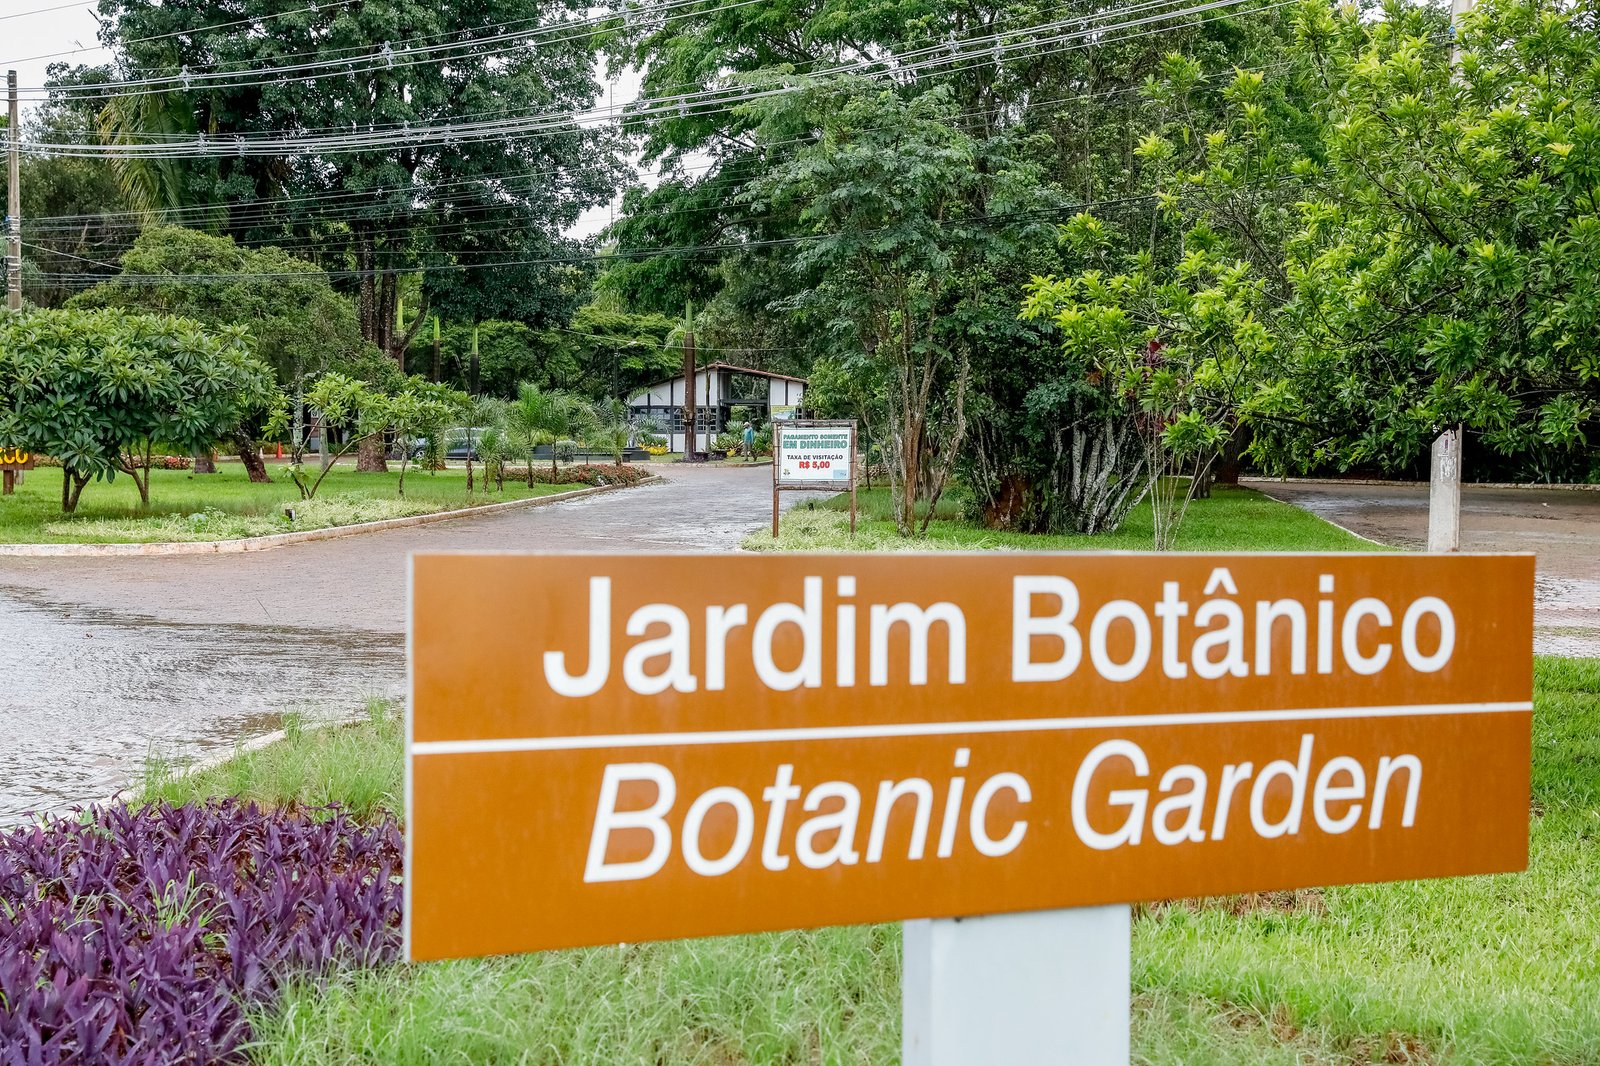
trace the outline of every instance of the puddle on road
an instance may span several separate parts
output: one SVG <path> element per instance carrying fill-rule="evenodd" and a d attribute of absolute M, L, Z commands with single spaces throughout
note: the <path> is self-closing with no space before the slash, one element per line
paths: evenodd
<path fill-rule="evenodd" d="M 297 710 L 320 714 L 347 714 L 373 696 L 400 696 L 405 676 L 403 639 L 362 632 L 296 630 L 289 634 L 269 627 L 181 624 L 35 600 L 0 589 L 0 824 L 15 822 L 28 811 L 61 811 L 78 804 L 101 800 L 135 780 L 150 754 L 177 759 L 223 754 L 242 741 L 277 728 L 282 712 Z"/>

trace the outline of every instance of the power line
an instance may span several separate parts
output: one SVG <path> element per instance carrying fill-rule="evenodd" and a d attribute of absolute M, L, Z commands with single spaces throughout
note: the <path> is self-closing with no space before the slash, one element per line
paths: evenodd
<path fill-rule="evenodd" d="M 427 124 L 398 131 L 362 132 L 325 138 L 232 136 L 145 144 L 67 146 L 37 142 L 23 144 L 26 150 L 67 157 L 144 157 L 183 158 L 269 156 L 373 150 L 398 145 L 453 144 L 543 132 L 565 132 L 618 118 L 617 108 L 607 106 L 583 112 L 565 111 L 478 123 Z M 837 65 L 811 75 L 812 79 L 883 68 L 879 74 L 904 76 L 986 56 L 998 65 L 1009 52 L 1091 37 L 1210 11 L 1235 7 L 1251 0 L 1210 0 L 1115 24 L 1083 27 L 1095 15 L 1051 22 L 1021 30 L 969 40 L 967 52 L 953 46 L 935 46 L 888 57 Z M 674 111 L 682 116 L 719 113 L 750 101 L 795 92 L 801 85 L 791 84 L 762 90 L 737 87 L 704 90 L 645 101 L 640 97 L 623 106 L 620 117 L 631 119 L 660 116 Z M 1006 41 L 1021 33 L 1060 30 L 1079 27 L 1041 40 Z M 1129 10 L 1138 10 L 1168 4 L 1173 0 L 1149 0 Z M 1092 42 L 1099 46 L 1145 35 L 1138 34 Z"/>
<path fill-rule="evenodd" d="M 438 198 L 439 190 L 475 186 L 504 185 L 511 181 L 532 180 L 559 174 L 563 168 L 551 170 L 519 170 L 498 172 L 446 182 L 424 182 L 406 186 L 381 186 L 301 196 L 206 204 L 160 210 L 157 214 L 159 222 L 182 224 L 189 215 L 200 221 L 219 213 L 226 213 L 229 225 L 240 228 L 295 221 L 288 218 L 269 218 L 274 211 L 296 205 L 375 200 L 382 195 L 400 193 L 426 198 L 423 210 L 469 198 L 468 191 Z M 33 231 L 70 232 L 82 229 L 84 223 L 98 223 L 102 229 L 138 231 L 144 228 L 145 213 L 126 211 L 38 217 L 26 221 Z M 1144 83 L 1137 82 L 1098 92 L 1028 98 L 1021 102 L 960 111 L 951 117 L 960 119 L 990 117 L 1020 108 L 1031 113 L 1048 105 L 1101 100 L 1144 90 Z M 337 221 L 362 217 L 368 206 L 357 203 L 310 215 L 309 222 Z M 1214 72 L 1200 76 L 1204 82 L 1231 76 L 1238 72 L 1272 74 L 1292 66 L 1291 61 Z M 810 143 L 814 135 L 763 142 L 764 148 Z M 687 171 L 715 169 L 726 161 L 720 159 L 679 168 Z M 485 205 L 485 209 L 512 206 L 503 202 Z M 869 127 L 858 132 L 879 132 L 888 127 Z M 270 238 L 252 243 L 273 244 Z M 107 220 L 127 219 L 126 223 Z"/>
<path fill-rule="evenodd" d="M 79 0 L 77 2 L 3 15 L 0 15 L 0 21 L 3 21 L 75 8 L 94 6 L 97 0 Z"/>
<path fill-rule="evenodd" d="M 579 265 L 671 255 L 695 255 L 747 250 L 762 247 L 783 247 L 839 237 L 839 232 L 825 232 L 759 240 L 595 253 L 578 256 L 539 257 L 477 263 L 426 264 L 370 270 L 320 270 L 281 272 L 253 272 L 224 274 L 122 275 L 44 274 L 39 276 L 81 285 L 109 281 L 133 285 L 153 285 L 207 281 L 234 282 L 245 280 L 261 281 L 300 278 L 352 279 L 379 276 L 455 272 L 528 266 Z M 1017 219 L 1042 219 L 1082 211 L 1158 200 L 1157 194 L 1149 193 L 1022 212 L 1011 212 L 947 220 L 940 227 L 950 229 Z M 863 235 L 886 231 L 881 228 L 863 231 Z"/>
<path fill-rule="evenodd" d="M 501 31 L 487 36 L 469 37 L 420 47 L 449 34 L 441 33 L 394 41 L 385 41 L 375 50 L 368 45 L 293 53 L 275 57 L 280 60 L 314 56 L 320 57 L 304 63 L 273 66 L 244 65 L 231 70 L 189 71 L 186 66 L 181 72 L 81 85 L 27 87 L 21 91 L 36 98 L 56 94 L 68 99 L 106 99 L 113 95 L 130 95 L 214 86 L 225 89 L 259 87 L 287 80 L 312 80 L 316 78 L 342 76 L 362 72 L 402 68 L 428 61 L 432 52 L 507 42 L 529 43 L 581 26 L 607 27 L 618 23 L 618 15 L 604 14 L 539 26 L 513 32 Z M 308 9 L 292 9 L 276 14 L 216 26 L 133 39 L 130 44 L 200 33 L 292 14 L 306 14 Z M 702 0 L 669 0 L 652 8 L 651 13 L 691 7 Z M 692 12 L 667 18 L 691 17 L 743 6 L 757 0 L 744 0 L 707 12 Z M 539 21 L 540 15 L 498 24 L 507 27 Z M 558 43 L 598 35 L 597 31 L 556 38 Z M 266 81 L 226 81 L 222 79 L 237 75 L 271 79 Z M 509 48 L 477 53 L 477 58 L 514 50 Z M 346 5 L 353 0 L 333 0 L 330 6 Z"/>

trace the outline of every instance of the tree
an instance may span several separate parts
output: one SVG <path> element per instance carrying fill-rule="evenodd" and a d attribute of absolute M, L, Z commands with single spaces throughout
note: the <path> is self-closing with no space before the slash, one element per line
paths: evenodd
<path fill-rule="evenodd" d="M 565 322 L 587 288 L 586 278 L 562 263 L 582 247 L 563 235 L 585 208 L 609 202 L 626 172 L 619 139 L 606 125 L 553 122 L 532 136 L 452 130 L 450 135 L 421 136 L 420 130 L 460 126 L 466 114 L 479 123 L 585 111 L 597 95 L 596 59 L 609 38 L 604 29 L 564 27 L 569 7 L 514 0 L 396 0 L 358 4 L 302 4 L 290 11 L 278 0 L 188 0 L 181 4 L 108 3 L 101 36 L 119 76 L 170 72 L 160 91 L 179 97 L 204 139 L 186 164 L 197 202 L 217 205 L 222 230 L 246 242 L 304 247 L 321 265 L 357 275 L 357 320 L 363 337 L 398 362 L 433 305 L 449 318 Z M 360 150 L 287 147 L 280 153 L 236 153 L 236 139 L 312 139 L 352 132 L 371 134 Z M 404 288 L 424 268 L 427 272 L 408 322 L 396 315 Z M 282 67 L 301 68 L 297 76 L 259 73 Z"/>
<path fill-rule="evenodd" d="M 1245 446 L 1248 408 L 1279 349 L 1273 327 L 1288 290 L 1282 249 L 1293 220 L 1292 202 L 1309 170 L 1306 152 L 1290 135 L 1304 132 L 1283 85 L 1269 86 L 1258 72 L 1235 71 L 1222 90 L 1222 110 L 1191 106 L 1205 78 L 1195 61 L 1174 53 L 1162 63 L 1162 77 L 1146 87 L 1158 126 L 1142 136 L 1133 154 L 1151 191 L 1145 216 L 1119 228 L 1085 211 L 1062 228 L 1061 239 L 1080 272 L 1031 281 L 1022 317 L 1051 324 L 1062 338 L 1061 361 L 1036 377 L 1024 400 L 1027 433 L 1042 444 L 1020 468 L 1030 475 L 1017 480 L 1015 521 L 1025 527 L 1093 533 L 1116 528 L 1139 498 L 1150 499 L 1157 548 L 1171 548 L 1190 500 L 1207 494 L 1218 462 L 1234 459 Z M 1214 129 L 1195 126 L 1196 116 L 1215 123 Z"/>
<path fill-rule="evenodd" d="M 1037 278 L 1030 286 L 1023 317 L 1050 321 L 1063 339 L 1061 372 L 1029 394 L 1035 409 L 1055 408 L 1058 451 L 1071 442 L 1066 484 L 1050 500 L 1059 513 L 1045 516 L 1046 525 L 1092 533 L 1116 529 L 1139 498 L 1150 497 L 1157 549 L 1172 548 L 1189 501 L 1204 491 L 1212 464 L 1237 430 L 1242 402 L 1254 382 L 1249 376 L 1273 351 L 1273 338 L 1256 318 L 1265 285 L 1246 263 L 1217 258 L 1215 236 L 1201 224 L 1183 235 L 1180 261 L 1167 271 L 1157 267 L 1148 251 L 1136 254 L 1120 274 L 1093 268 L 1071 278 Z M 1083 248 L 1109 244 L 1102 224 L 1082 214 L 1064 229 L 1069 240 Z"/>
<path fill-rule="evenodd" d="M 506 409 L 505 431 L 519 452 L 527 461 L 527 485 L 534 484 L 533 459 L 538 446 L 550 446 L 552 482 L 557 474 L 556 442 L 576 435 L 583 423 L 581 405 L 574 397 L 560 391 L 544 389 L 525 381 L 519 388 L 517 397 Z"/>
<path fill-rule="evenodd" d="M 337 435 L 344 438 L 313 479 L 300 463 L 290 464 L 289 473 L 304 500 L 313 499 L 325 478 L 341 459 L 374 438 L 381 440 L 389 425 L 389 395 L 363 381 L 336 371 L 321 375 L 306 392 L 306 401 L 321 414 L 321 432 L 326 450 L 329 441 Z"/>
<path fill-rule="evenodd" d="M 598 401 L 592 407 L 587 422 L 587 441 L 612 455 L 615 463 L 620 466 L 626 450 L 632 443 L 636 428 L 629 416 L 627 408 L 621 400 L 614 398 Z"/>
<path fill-rule="evenodd" d="M 196 322 L 170 316 L 137 315 L 118 310 L 59 310 L 0 315 L 0 444 L 54 456 L 63 466 L 63 511 L 73 512 L 88 481 L 126 473 L 134 480 L 143 504 L 150 503 L 149 471 L 154 448 L 164 445 L 191 451 L 206 449 L 251 418 L 281 418 L 282 400 L 269 370 L 252 355 L 243 332 L 235 327 L 209 329 Z"/>
<path fill-rule="evenodd" d="M 447 428 L 469 408 L 467 395 L 419 376 L 412 376 L 401 391 L 380 400 L 381 411 L 376 418 L 401 441 L 401 466 L 397 486 L 397 494 L 403 497 L 405 476 L 413 455 L 412 441 L 422 436 L 432 442 L 442 441 Z"/>
<path fill-rule="evenodd" d="M 114 308 L 177 315 L 210 323 L 237 325 L 248 331 L 258 356 L 270 365 L 287 392 L 298 401 L 310 378 L 355 359 L 364 347 L 350 302 L 334 291 L 325 274 L 314 265 L 275 248 L 255 249 L 241 247 L 232 240 L 174 226 L 147 227 L 133 244 L 121 263 L 125 278 L 104 282 L 70 300 L 69 307 Z M 260 426 L 241 425 L 231 439 L 254 482 L 270 480 L 257 450 Z"/>
<path fill-rule="evenodd" d="M 1421 455 L 1440 431 L 1462 425 L 1493 452 L 1530 461 L 1548 477 L 1592 474 L 1592 454 L 1584 450 L 1600 407 L 1600 92 L 1593 65 L 1600 34 L 1590 16 L 1531 0 L 1488 0 L 1461 21 L 1459 70 L 1432 36 L 1441 27 L 1436 12 L 1396 6 L 1379 22 L 1318 2 L 1300 13 L 1301 49 L 1323 85 L 1328 190 L 1308 199 L 1288 256 L 1295 344 L 1281 380 L 1258 400 L 1258 455 L 1281 468 L 1376 466 L 1393 470 Z"/>
<path fill-rule="evenodd" d="M 870 81 L 844 78 L 768 104 L 776 113 L 799 105 L 822 116 L 823 139 L 798 151 L 756 187 L 762 204 L 798 213 L 809 233 L 794 255 L 793 268 L 808 284 L 784 304 L 827 332 L 838 350 L 859 352 L 879 366 L 886 389 L 885 446 L 897 527 L 904 536 L 919 531 L 918 503 L 926 507 L 919 530 L 925 530 L 963 444 L 973 350 L 991 319 L 1015 320 L 1015 312 L 993 302 L 995 277 L 1028 258 L 1054 202 L 1030 167 L 1008 154 L 1004 143 L 980 144 L 954 125 L 954 99 L 938 89 L 907 99 Z"/>

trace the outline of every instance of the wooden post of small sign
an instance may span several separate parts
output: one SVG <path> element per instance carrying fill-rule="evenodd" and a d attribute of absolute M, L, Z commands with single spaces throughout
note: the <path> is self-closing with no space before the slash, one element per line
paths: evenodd
<path fill-rule="evenodd" d="M 857 461 L 858 433 L 856 425 L 852 422 L 850 445 L 850 490 L 851 496 L 850 519 L 850 533 L 853 539 L 856 532 L 857 524 L 857 484 L 858 480 Z"/>
<path fill-rule="evenodd" d="M 3 479 L 3 495 L 9 496 L 13 494 L 15 486 L 16 472 L 11 469 L 5 469 L 0 475 Z"/>

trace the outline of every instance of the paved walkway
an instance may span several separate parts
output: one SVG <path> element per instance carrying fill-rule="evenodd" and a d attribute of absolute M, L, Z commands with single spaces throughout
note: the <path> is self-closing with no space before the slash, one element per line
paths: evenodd
<path fill-rule="evenodd" d="M 770 469 L 691 468 L 662 464 L 660 483 L 543 507 L 239 555 L 107 558 L 0 559 L 0 737 L 0 824 L 33 809 L 56 809 L 105 797 L 136 775 L 147 756 L 198 755 L 227 751 L 239 740 L 275 729 L 283 711 L 349 714 L 367 698 L 400 696 L 404 682 L 405 575 L 407 554 L 419 550 L 700 551 L 733 549 L 745 534 L 770 522 Z"/>
<path fill-rule="evenodd" d="M 1500 489 L 1465 486 L 1462 507 L 1462 548 L 1469 551 L 1532 552 L 1537 556 L 1535 611 L 1535 648 L 1542 653 L 1600 657 L 1600 491 L 1520 489 Z M 1405 548 L 1422 548 L 1426 544 L 1428 487 L 1416 486 L 1284 483 L 1262 480 L 1249 482 L 1250 486 L 1382 543 Z"/>

